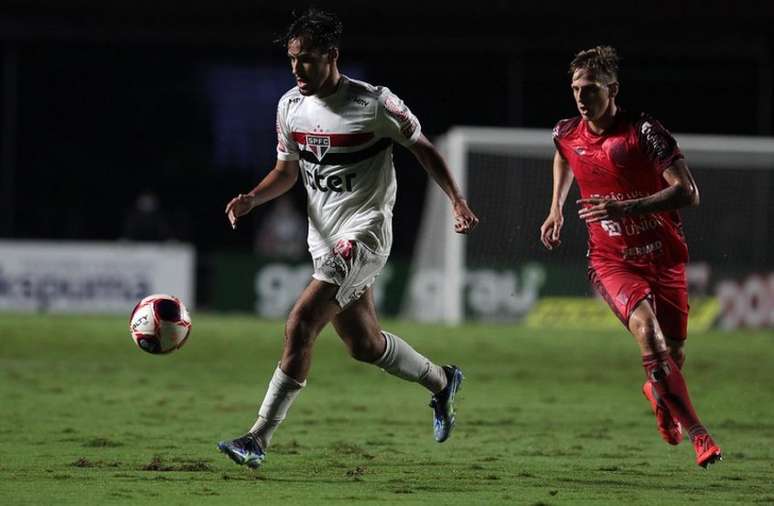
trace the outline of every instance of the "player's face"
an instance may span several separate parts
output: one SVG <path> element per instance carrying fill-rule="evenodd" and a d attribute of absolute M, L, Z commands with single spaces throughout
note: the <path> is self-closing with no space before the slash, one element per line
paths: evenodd
<path fill-rule="evenodd" d="M 314 95 L 331 77 L 333 66 L 335 62 L 336 49 L 323 53 L 318 49 L 310 48 L 303 38 L 295 38 L 288 43 L 288 56 L 290 61 L 292 72 L 296 80 L 300 93 L 305 96 Z"/>
<path fill-rule="evenodd" d="M 611 102 L 614 97 L 617 90 L 617 83 L 607 83 L 593 75 L 589 70 L 581 68 L 576 71 L 573 75 L 571 85 L 576 105 L 583 119 L 590 121 L 595 121 L 601 118 L 610 107 Z"/>

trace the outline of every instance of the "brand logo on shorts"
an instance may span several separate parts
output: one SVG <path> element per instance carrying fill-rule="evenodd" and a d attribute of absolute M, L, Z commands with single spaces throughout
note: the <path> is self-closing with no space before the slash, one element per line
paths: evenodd
<path fill-rule="evenodd" d="M 307 150 L 314 154 L 318 161 L 320 162 L 330 148 L 331 144 L 330 136 L 306 134 L 306 142 Z"/>
<path fill-rule="evenodd" d="M 353 249 L 353 242 L 348 240 L 339 240 L 336 244 L 333 250 L 334 254 L 339 256 L 346 260 L 350 259 L 352 257 Z"/>

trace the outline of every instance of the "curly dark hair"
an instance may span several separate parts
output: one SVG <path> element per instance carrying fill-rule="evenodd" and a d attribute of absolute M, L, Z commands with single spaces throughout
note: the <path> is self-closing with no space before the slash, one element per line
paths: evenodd
<path fill-rule="evenodd" d="M 337 15 L 332 13 L 311 7 L 298 16 L 293 12 L 294 19 L 284 35 L 280 36 L 275 42 L 285 48 L 291 40 L 301 37 L 308 43 L 310 48 L 319 50 L 323 52 L 327 52 L 334 48 L 340 48 L 343 31 L 343 25 Z"/>
<path fill-rule="evenodd" d="M 596 46 L 596 47 L 578 52 L 574 57 L 569 68 L 569 74 L 572 76 L 578 69 L 586 69 L 599 78 L 605 77 L 611 82 L 617 81 L 620 58 L 614 48 L 610 46 Z"/>

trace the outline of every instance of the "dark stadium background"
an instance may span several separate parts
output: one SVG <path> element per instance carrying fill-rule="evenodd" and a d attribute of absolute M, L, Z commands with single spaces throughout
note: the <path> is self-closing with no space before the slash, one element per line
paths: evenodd
<path fill-rule="evenodd" d="M 250 189 L 274 161 L 273 117 L 276 100 L 292 83 L 283 48 L 272 43 L 291 19 L 290 10 L 304 8 L 308 3 L 235 0 L 214 2 L 5 0 L 0 8 L 1 91 L 0 238 L 24 238 L 117 240 L 125 236 L 127 217 L 140 191 L 155 191 L 170 227 L 163 231 L 168 237 L 194 243 L 200 258 L 200 286 L 206 287 L 207 254 L 224 250 L 251 250 L 254 227 L 244 226 L 234 234 L 228 227 L 221 211 L 232 194 Z M 674 132 L 757 135 L 774 134 L 773 4 L 769 2 L 692 1 L 612 2 L 367 2 L 344 1 L 315 4 L 339 13 L 346 25 L 340 67 L 344 73 L 389 86 L 412 107 L 430 139 L 456 125 L 550 128 L 558 119 L 576 114 L 568 88 L 567 64 L 576 51 L 600 43 L 615 45 L 623 58 L 621 105 L 649 111 Z M 410 258 L 427 178 L 405 151 L 397 149 L 399 193 L 395 219 L 395 257 Z M 301 187 L 293 194 L 299 208 L 304 202 Z M 533 195 L 547 206 L 550 195 Z M 727 206 L 741 196 L 728 196 Z"/>

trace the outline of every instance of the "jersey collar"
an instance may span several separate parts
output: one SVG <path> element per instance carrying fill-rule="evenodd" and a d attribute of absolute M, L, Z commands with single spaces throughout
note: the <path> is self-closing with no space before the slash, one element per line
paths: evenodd
<path fill-rule="evenodd" d="M 345 90 L 349 84 L 349 79 L 345 75 L 341 74 L 339 82 L 337 87 L 335 91 L 331 94 L 323 98 L 318 97 L 314 95 L 310 98 L 319 103 L 324 104 L 331 104 L 336 102 L 340 100 L 345 94 Z"/>

